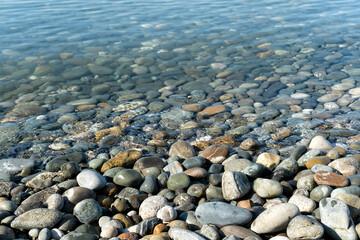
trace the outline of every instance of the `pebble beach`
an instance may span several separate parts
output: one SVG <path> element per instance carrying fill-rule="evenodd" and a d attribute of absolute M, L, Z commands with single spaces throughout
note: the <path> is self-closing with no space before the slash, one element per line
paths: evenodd
<path fill-rule="evenodd" d="M 128 0 L 122 7 L 105 0 L 109 7 L 90 8 L 74 1 L 67 3 L 79 9 L 77 13 L 88 27 L 73 24 L 69 29 L 57 28 L 57 14 L 63 13 L 71 23 L 78 20 L 52 1 L 45 5 L 33 5 L 44 11 L 38 16 L 28 13 L 29 28 L 38 29 L 30 36 L 26 31 L 19 38 L 15 20 L 11 17 L 0 44 L 0 239 L 61 240 L 278 240 L 318 239 L 357 240 L 360 236 L 360 34 L 355 13 L 346 7 L 331 2 L 323 15 L 317 16 L 311 9 L 322 10 L 323 2 L 313 1 L 309 5 L 293 2 L 222 3 L 215 1 L 206 5 L 191 3 L 187 7 L 178 2 L 134 3 Z M 5 4 L 0 12 L 0 21 L 7 14 L 12 15 L 12 6 Z M 52 19 L 53 30 L 48 32 L 44 19 Z M 39 39 L 39 45 L 30 42 L 30 38 Z M 264 12 L 257 11 L 265 4 Z M 111 15 L 119 10 L 123 13 Z M 298 18 L 291 17 L 299 12 Z M 360 3 L 353 6 L 360 9 Z"/>

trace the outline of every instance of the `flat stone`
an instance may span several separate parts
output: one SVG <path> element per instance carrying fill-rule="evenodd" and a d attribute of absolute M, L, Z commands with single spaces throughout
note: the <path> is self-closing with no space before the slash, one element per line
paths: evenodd
<path fill-rule="evenodd" d="M 317 221 L 313 218 L 304 215 L 300 215 L 295 217 L 290 221 L 286 230 L 287 236 L 291 239 L 309 239 L 309 240 L 322 238 L 323 235 L 325 231 L 324 232 L 324 227 Z"/>
<path fill-rule="evenodd" d="M 226 159 L 229 154 L 229 148 L 225 145 L 219 144 L 215 144 L 206 148 L 200 155 L 202 157 L 206 159 L 215 164 L 220 163 L 221 163 Z"/>
<path fill-rule="evenodd" d="M 251 188 L 250 183 L 245 174 L 241 172 L 237 171 L 226 171 L 223 173 L 222 180 L 222 189 L 223 197 L 228 201 L 239 199 L 244 196 L 249 192 Z"/>
<path fill-rule="evenodd" d="M 311 213 L 315 210 L 316 206 L 316 202 L 313 200 L 305 196 L 299 194 L 295 194 L 289 199 L 288 203 L 291 203 L 296 205 L 299 209 L 300 213 Z"/>
<path fill-rule="evenodd" d="M 261 153 L 258 157 L 256 161 L 256 163 L 259 163 L 267 167 L 271 170 L 273 170 L 279 165 L 280 161 L 280 156 L 276 154 L 270 153 Z"/>
<path fill-rule="evenodd" d="M 93 221 L 97 220 L 101 217 L 102 211 L 101 207 L 94 199 L 90 198 L 91 199 L 85 199 L 76 204 L 74 208 L 73 213 L 77 218 L 80 222 L 87 224 Z"/>
<path fill-rule="evenodd" d="M 315 173 L 314 178 L 315 182 L 319 185 L 327 185 L 335 187 L 344 187 L 348 185 L 348 181 L 347 178 L 341 175 L 331 172 L 321 171 L 319 171 Z"/>
<path fill-rule="evenodd" d="M 203 237 L 196 233 L 192 231 L 187 230 L 180 227 L 171 227 L 169 230 L 169 235 L 172 239 L 177 240 L 190 240 L 188 239 L 195 240 L 205 240 L 207 239 Z"/>
<path fill-rule="evenodd" d="M 313 138 L 312 139 L 308 147 L 310 149 L 328 150 L 332 148 L 332 147 L 331 143 L 322 136 L 318 135 L 320 136 L 316 136 Z"/>
<path fill-rule="evenodd" d="M 98 190 L 104 188 L 106 184 L 106 179 L 96 171 L 94 170 L 85 169 L 78 174 L 76 178 L 77 182 L 78 183 L 80 187 L 84 187 L 93 190 Z"/>
<path fill-rule="evenodd" d="M 218 105 L 214 106 L 210 106 L 205 108 L 205 109 L 198 113 L 200 115 L 205 115 L 210 116 L 223 112 L 227 110 L 227 107 L 223 105 Z"/>
<path fill-rule="evenodd" d="M 195 156 L 195 151 L 193 147 L 188 143 L 184 141 L 181 140 L 175 143 L 170 147 L 169 154 L 170 157 L 175 156 L 185 159 Z"/>
<path fill-rule="evenodd" d="M 281 203 L 271 207 L 267 209 L 263 212 L 255 219 L 251 225 L 251 230 L 256 233 L 261 234 L 277 232 L 281 231 L 286 229 L 290 220 L 299 214 L 299 210 L 297 206 L 293 204 L 289 203 Z"/>
<path fill-rule="evenodd" d="M 204 109 L 203 105 L 201 104 L 196 103 L 192 104 L 186 104 L 182 105 L 182 109 L 186 111 L 197 112 L 199 112 Z"/>
<path fill-rule="evenodd" d="M 222 227 L 228 225 L 244 225 L 251 220 L 252 216 L 249 210 L 239 207 L 231 205 L 227 203 L 219 202 L 205 202 L 197 207 L 195 213 L 196 217 L 201 224 L 213 224 L 218 227 Z"/>
<path fill-rule="evenodd" d="M 247 238 L 248 237 L 252 237 L 256 238 L 260 240 L 262 239 L 260 236 L 249 229 L 247 228 L 235 225 L 229 225 L 221 228 L 220 231 L 224 233 L 226 237 L 228 237 L 232 235 L 238 238 L 243 239 Z"/>
<path fill-rule="evenodd" d="M 102 167 L 101 168 L 101 172 L 105 172 L 110 169 L 116 167 L 132 167 L 137 160 L 141 157 L 141 152 L 137 150 L 125 150 L 127 151 L 122 151 L 120 152 L 115 156 L 111 159 L 104 163 Z M 99 134 L 99 137 L 103 135 L 101 134 Z"/>
<path fill-rule="evenodd" d="M 136 161 L 133 167 L 133 169 L 140 170 L 152 167 L 163 168 L 164 164 L 164 162 L 161 158 L 153 157 L 142 157 Z"/>
<path fill-rule="evenodd" d="M 56 193 L 60 192 L 60 188 L 58 186 L 54 185 L 55 186 L 49 187 L 47 188 L 35 193 L 31 195 L 23 201 L 22 200 L 22 204 L 24 204 L 34 202 L 40 202 L 45 203 L 49 196 L 55 193 Z"/>
<path fill-rule="evenodd" d="M 316 187 L 310 192 L 310 198 L 315 201 L 318 202 L 322 199 L 330 196 L 330 195 L 333 190 L 333 188 L 329 186 L 325 185 L 321 185 Z"/>
<path fill-rule="evenodd" d="M 199 167 L 195 167 L 193 168 L 187 169 L 184 173 L 191 177 L 196 178 L 205 178 L 207 176 L 207 172 L 206 169 Z"/>
<path fill-rule="evenodd" d="M 282 185 L 277 181 L 263 178 L 257 178 L 254 182 L 253 190 L 261 197 L 264 198 L 272 198 L 277 197 L 281 195 L 283 191 Z"/>
<path fill-rule="evenodd" d="M 144 220 L 156 217 L 158 210 L 167 205 L 168 204 L 167 199 L 161 196 L 152 196 L 147 198 L 141 203 L 139 210 L 139 214 Z"/>
<path fill-rule="evenodd" d="M 17 229 L 22 229 L 29 230 L 33 228 L 51 228 L 61 220 L 62 216 L 61 212 L 55 210 L 43 208 L 36 208 L 38 209 L 33 209 L 22 214 L 15 218 L 11 223 L 11 227 Z"/>
<path fill-rule="evenodd" d="M 350 213 L 347 205 L 342 201 L 337 199 L 331 198 L 325 198 L 320 201 L 319 205 L 321 221 L 325 228 L 325 231 L 334 239 L 344 239 L 348 240 L 353 239 L 357 239 L 357 235 L 356 233 L 354 224 L 350 216 Z M 338 220 L 341 219 L 341 221 Z"/>

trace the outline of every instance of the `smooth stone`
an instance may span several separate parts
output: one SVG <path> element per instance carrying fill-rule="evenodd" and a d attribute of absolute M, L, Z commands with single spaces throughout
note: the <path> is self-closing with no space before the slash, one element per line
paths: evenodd
<path fill-rule="evenodd" d="M 335 198 L 337 194 L 344 193 L 353 194 L 360 197 L 360 187 L 356 186 L 347 186 L 349 187 L 338 188 L 334 189 L 331 193 L 331 198 Z"/>
<path fill-rule="evenodd" d="M 321 171 L 319 171 L 315 173 L 314 178 L 315 182 L 319 185 L 327 185 L 335 187 L 344 187 L 348 185 L 348 181 L 347 178 L 341 175 L 331 172 Z"/>
<path fill-rule="evenodd" d="M 8 211 L 9 212 L 13 212 L 15 211 L 17 207 L 15 203 L 13 201 L 5 200 L 4 201 L 0 201 L 0 210 Z"/>
<path fill-rule="evenodd" d="M 194 156 L 195 155 L 195 151 L 193 147 L 188 143 L 184 141 L 181 140 L 175 143 L 170 147 L 169 154 L 170 157 L 175 156 L 177 156 L 183 159 L 186 159 Z"/>
<path fill-rule="evenodd" d="M 174 240 L 190 240 L 188 239 L 195 240 L 205 240 L 207 239 L 203 237 L 196 233 L 192 231 L 187 230 L 180 227 L 171 227 L 168 232 L 170 237 Z"/>
<path fill-rule="evenodd" d="M 205 192 L 206 198 L 206 199 L 210 200 L 215 199 L 224 199 L 222 193 L 222 188 L 218 187 L 208 187 Z"/>
<path fill-rule="evenodd" d="M 297 185 L 296 185 L 298 189 L 306 189 L 308 191 L 312 191 L 317 185 L 314 179 L 314 174 L 312 174 L 310 175 L 304 176 L 299 178 L 297 181 Z"/>
<path fill-rule="evenodd" d="M 329 186 L 325 185 L 321 185 L 316 187 L 310 192 L 310 199 L 315 200 L 313 201 L 319 202 L 321 199 L 326 198 L 330 196 L 333 190 L 333 188 Z"/>
<path fill-rule="evenodd" d="M 327 139 L 320 135 L 313 137 L 308 147 L 310 149 L 328 150 L 332 148 L 332 146 L 330 142 Z"/>
<path fill-rule="evenodd" d="M 304 167 L 306 162 L 307 161 L 313 157 L 320 155 L 324 152 L 323 151 L 318 149 L 311 149 L 311 150 L 307 152 L 297 160 L 299 167 Z"/>
<path fill-rule="evenodd" d="M 242 171 L 248 167 L 249 166 L 254 164 L 253 162 L 247 159 L 233 159 L 228 161 L 228 159 L 222 163 L 224 166 L 224 170 L 227 171 L 227 170 L 234 171 Z"/>
<path fill-rule="evenodd" d="M 62 196 L 59 194 L 53 194 L 49 196 L 49 197 L 46 201 L 47 207 L 48 209 L 52 209 L 59 210 L 59 211 L 63 208 L 64 204 L 64 200 Z"/>
<path fill-rule="evenodd" d="M 51 232 L 48 228 L 44 228 L 39 232 L 38 239 L 39 240 L 50 240 L 51 238 Z"/>
<path fill-rule="evenodd" d="M 329 157 L 325 156 L 318 156 L 316 157 L 310 158 L 307 162 L 306 160 L 305 166 L 309 169 L 310 169 L 316 164 L 326 165 L 330 163 L 331 159 Z"/>
<path fill-rule="evenodd" d="M 250 165 L 245 168 L 242 172 L 248 176 L 253 178 L 257 178 L 260 177 L 265 170 L 265 166 L 259 163 L 255 163 L 255 164 Z"/>
<path fill-rule="evenodd" d="M 191 182 L 189 176 L 184 173 L 177 173 L 170 176 L 167 182 L 167 188 L 171 190 L 182 189 L 183 189 L 187 188 L 190 184 Z"/>
<path fill-rule="evenodd" d="M 214 106 L 211 106 L 207 107 L 198 113 L 200 115 L 212 116 L 213 115 L 226 111 L 227 107 L 223 105 L 218 105 Z"/>
<path fill-rule="evenodd" d="M 299 194 L 295 194 L 289 199 L 288 203 L 291 203 L 296 205 L 299 209 L 300 213 L 312 213 L 313 211 L 316 207 L 316 202 L 313 200 L 305 196 Z"/>
<path fill-rule="evenodd" d="M 220 240 L 220 236 L 216 228 L 205 224 L 205 225 L 202 226 L 200 230 L 200 234 L 210 240 Z"/>
<path fill-rule="evenodd" d="M 85 199 L 91 198 L 95 198 L 96 197 L 96 193 L 93 191 L 87 188 L 79 187 L 74 187 L 69 189 L 64 192 L 63 197 L 71 203 L 74 204 L 76 204 Z"/>
<path fill-rule="evenodd" d="M 348 207 L 343 201 L 333 198 L 325 198 L 320 201 L 319 206 L 320 212 L 321 222 L 324 226 L 326 232 L 334 239 L 348 240 L 353 239 L 357 239 L 357 235 L 356 233 L 354 224 L 350 216 L 350 212 Z M 341 219 L 341 221 L 338 220 Z"/>
<path fill-rule="evenodd" d="M 251 188 L 250 183 L 245 174 L 241 172 L 226 171 L 223 173 L 222 180 L 222 189 L 223 197 L 228 201 L 239 199 L 244 196 L 249 192 Z"/>
<path fill-rule="evenodd" d="M 311 169 L 312 172 L 315 173 L 319 171 L 335 172 L 339 172 L 337 170 L 329 166 L 324 165 L 320 164 L 316 164 L 312 166 Z"/>
<path fill-rule="evenodd" d="M 215 144 L 208 147 L 203 151 L 201 152 L 200 156 L 206 159 L 215 164 L 218 164 L 223 162 L 227 157 L 229 153 L 229 148 L 225 145 L 219 144 Z"/>
<path fill-rule="evenodd" d="M 280 161 L 280 156 L 276 154 L 272 153 L 261 153 L 258 157 L 256 161 L 256 163 L 259 163 L 267 167 L 271 170 L 273 170 L 279 165 Z"/>
<path fill-rule="evenodd" d="M 163 168 L 164 164 L 163 160 L 161 158 L 153 157 L 140 157 L 134 164 L 133 169 L 140 170 L 146 169 L 147 168 L 154 167 Z"/>
<path fill-rule="evenodd" d="M 283 191 L 282 185 L 277 181 L 263 178 L 257 178 L 254 182 L 253 190 L 261 197 L 264 198 L 272 198 L 277 197 L 281 195 Z"/>
<path fill-rule="evenodd" d="M 71 232 L 62 237 L 61 238 L 60 240 L 97 240 L 98 238 L 99 237 L 95 234 L 79 232 Z"/>
<path fill-rule="evenodd" d="M 205 164 L 205 160 L 204 158 L 199 156 L 194 156 L 196 157 L 192 157 L 188 158 L 184 161 L 183 161 L 182 165 L 187 169 L 193 168 L 196 167 L 201 167 Z"/>
<path fill-rule="evenodd" d="M 90 198 L 91 199 L 85 199 L 76 204 L 74 208 L 73 213 L 77 218 L 80 222 L 87 224 L 93 221 L 94 221 L 98 220 L 101 216 L 102 215 L 102 211 L 101 207 L 94 199 Z"/>
<path fill-rule="evenodd" d="M 355 219 L 359 216 L 360 212 L 360 197 L 353 194 L 345 193 L 340 193 L 336 195 L 335 198 L 340 200 L 347 204 L 349 208 L 350 213 L 352 218 Z"/>
<path fill-rule="evenodd" d="M 150 174 L 149 174 L 145 176 L 144 181 L 140 187 L 140 191 L 142 191 L 148 193 L 156 193 L 158 191 L 157 182 L 157 181 L 154 175 Z"/>
<path fill-rule="evenodd" d="M 77 182 L 80 187 L 84 187 L 95 191 L 101 189 L 105 187 L 106 183 L 106 179 L 96 171 L 94 170 L 85 169 L 78 174 L 76 178 Z"/>
<path fill-rule="evenodd" d="M 251 226 L 251 230 L 256 233 L 260 234 L 271 233 L 281 231 L 286 229 L 290 220 L 299 214 L 299 210 L 297 206 L 293 204 L 289 203 L 280 203 L 269 208 L 264 211 L 252 222 Z"/>
<path fill-rule="evenodd" d="M 249 237 L 253 237 L 258 239 L 260 240 L 262 239 L 260 236 L 249 229 L 247 228 L 235 225 L 229 225 L 221 228 L 220 231 L 222 232 L 228 237 L 232 235 L 236 237 L 241 239 L 245 239 Z"/>
<path fill-rule="evenodd" d="M 165 206 L 161 208 L 160 208 L 157 213 L 156 217 L 160 219 L 164 222 L 171 222 L 171 221 L 176 219 L 177 217 L 177 212 L 173 207 L 169 206 Z"/>
<path fill-rule="evenodd" d="M 1 225 L 0 226 L 0 239 L 5 240 L 11 240 L 15 239 L 15 234 L 11 228 Z"/>
<path fill-rule="evenodd" d="M 153 196 L 146 198 L 141 204 L 139 208 L 139 214 L 143 220 L 148 219 L 156 217 L 158 210 L 162 208 L 169 203 L 168 202 L 165 197 L 159 196 Z"/>
<path fill-rule="evenodd" d="M 219 202 L 205 202 L 197 207 L 195 213 L 196 217 L 201 224 L 213 224 L 218 227 L 222 227 L 228 225 L 244 225 L 250 221 L 252 217 L 252 215 L 249 210 L 239 207 L 231 205 L 227 203 Z"/>
<path fill-rule="evenodd" d="M 280 163 L 275 169 L 275 171 L 279 171 L 280 170 L 285 172 L 285 177 L 290 178 L 294 176 L 298 171 L 298 166 L 297 161 L 293 158 L 288 158 L 284 160 L 280 162 Z"/>
<path fill-rule="evenodd" d="M 132 169 L 124 169 L 119 172 L 114 176 L 113 180 L 115 184 L 126 187 L 139 187 L 141 184 L 143 180 L 143 178 L 141 174 L 136 170 Z"/>
<path fill-rule="evenodd" d="M 203 168 L 199 167 L 195 167 L 193 168 L 187 169 L 184 173 L 191 177 L 196 178 L 205 178 L 207 175 L 207 171 Z"/>
<path fill-rule="evenodd" d="M 324 228 L 319 222 L 312 218 L 304 215 L 300 215 L 295 217 L 289 222 L 289 223 L 286 230 L 287 235 L 291 240 L 300 239 L 306 239 L 311 240 L 320 239 L 324 234 Z"/>
<path fill-rule="evenodd" d="M 61 220 L 62 216 L 61 212 L 55 210 L 43 208 L 36 208 L 38 209 L 33 209 L 26 212 L 20 215 L 14 219 L 11 223 L 11 227 L 17 229 L 24 229 L 29 230 L 33 228 L 51 228 L 54 226 Z"/>

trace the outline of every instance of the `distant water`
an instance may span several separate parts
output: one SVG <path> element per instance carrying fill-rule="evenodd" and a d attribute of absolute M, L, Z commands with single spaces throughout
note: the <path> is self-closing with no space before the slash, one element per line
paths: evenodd
<path fill-rule="evenodd" d="M 222 43 L 226 42 L 240 44 L 245 47 L 250 47 L 265 42 L 270 42 L 277 46 L 282 47 L 296 43 L 303 44 L 308 43 L 323 44 L 325 38 L 350 38 L 357 42 L 360 36 L 360 2 L 356 0 L 312 0 L 308 1 L 294 0 L 224 1 L 176 1 L 172 0 L 154 1 L 133 1 L 93 0 L 86 1 L 66 0 L 1 0 L 0 5 L 0 62 L 22 59 L 29 56 L 51 58 L 53 53 L 69 52 L 79 55 L 89 54 L 89 47 L 100 47 L 108 51 L 120 52 L 126 55 L 136 47 L 146 49 L 143 43 L 148 41 L 160 46 L 185 46 L 190 43 L 197 42 L 201 45 L 218 47 Z"/>

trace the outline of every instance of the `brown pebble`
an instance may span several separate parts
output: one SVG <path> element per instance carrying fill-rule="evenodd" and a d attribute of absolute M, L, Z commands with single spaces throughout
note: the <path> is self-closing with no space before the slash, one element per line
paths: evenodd
<path fill-rule="evenodd" d="M 210 140 L 210 143 L 213 144 L 221 144 L 228 145 L 232 147 L 236 147 L 235 146 L 237 143 L 232 136 L 220 136 L 222 137 L 217 137 L 213 139 Z"/>
<path fill-rule="evenodd" d="M 77 107 L 77 110 L 80 111 L 87 111 L 91 110 L 97 106 L 93 104 L 88 104 L 90 105 L 81 105 Z"/>
<path fill-rule="evenodd" d="M 124 226 L 122 227 L 127 228 L 133 225 L 133 224 L 129 217 L 121 213 L 117 213 L 119 214 L 115 214 L 112 218 L 120 221 L 120 223 Z"/>
<path fill-rule="evenodd" d="M 203 108 L 203 105 L 195 103 L 196 104 L 186 104 L 182 105 L 182 109 L 188 111 L 195 112 L 199 112 L 199 111 L 203 110 L 204 106 Z"/>
<path fill-rule="evenodd" d="M 326 185 L 336 187 L 344 187 L 348 185 L 348 181 L 347 178 L 341 175 L 335 173 L 324 171 L 318 171 L 314 176 L 314 178 L 315 182 L 319 185 Z"/>
<path fill-rule="evenodd" d="M 206 108 L 197 114 L 201 115 L 205 115 L 210 116 L 226 111 L 226 106 L 222 105 L 218 105 L 214 106 L 211 106 Z"/>
<path fill-rule="evenodd" d="M 185 171 L 184 173 L 191 177 L 198 178 L 203 178 L 207 176 L 207 172 L 204 168 L 198 167 L 193 167 L 195 168 L 191 168 Z"/>
<path fill-rule="evenodd" d="M 153 234 L 157 234 L 161 232 L 167 232 L 168 230 L 167 226 L 165 224 L 161 223 L 161 224 L 156 225 L 153 231 Z"/>
<path fill-rule="evenodd" d="M 258 146 L 257 140 L 256 142 L 255 140 L 251 138 L 249 138 L 245 139 L 245 140 L 241 142 L 240 147 L 242 149 L 248 151 L 256 149 Z"/>
<path fill-rule="evenodd" d="M 220 163 L 221 163 L 226 159 L 229 154 L 229 149 L 226 145 L 218 144 L 214 144 L 216 145 L 212 145 L 205 149 L 200 155 L 201 156 L 206 159 L 215 164 Z"/>
<path fill-rule="evenodd" d="M 195 142 L 191 142 L 191 146 L 192 146 L 200 150 L 201 151 L 205 149 L 209 146 L 210 146 L 210 142 L 208 141 L 193 141 Z"/>
<path fill-rule="evenodd" d="M 148 140 L 147 145 L 152 146 L 159 147 L 163 147 L 167 146 L 166 142 L 164 140 L 160 139 L 153 139 L 149 141 Z"/>
<path fill-rule="evenodd" d="M 250 210 L 252 206 L 252 204 L 251 200 L 242 200 L 238 202 L 237 205 L 239 207 L 240 207 Z"/>
<path fill-rule="evenodd" d="M 165 139 L 169 137 L 168 133 L 163 131 L 161 132 L 160 132 L 156 134 L 151 138 L 155 139 Z"/>
<path fill-rule="evenodd" d="M 101 172 L 104 172 L 114 167 L 132 167 L 137 160 L 141 157 L 141 152 L 137 150 L 125 150 L 127 151 L 122 151 L 119 153 L 113 158 L 104 163 L 101 169 Z"/>
<path fill-rule="evenodd" d="M 181 228 L 189 230 L 190 228 L 189 224 L 184 221 L 180 220 L 174 220 L 172 221 L 166 226 L 171 227 L 181 227 Z"/>
<path fill-rule="evenodd" d="M 126 232 L 128 233 L 123 233 L 119 235 L 118 234 L 118 238 L 120 238 L 122 240 L 138 240 L 140 236 L 136 233 L 130 232 Z"/>
<path fill-rule="evenodd" d="M 312 166 L 316 164 L 326 165 L 329 164 L 331 159 L 327 156 L 318 156 L 310 158 L 307 162 L 306 160 L 305 166 L 309 169 L 311 169 Z"/>

